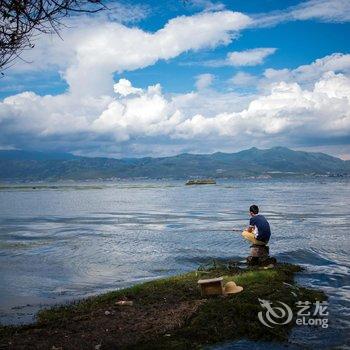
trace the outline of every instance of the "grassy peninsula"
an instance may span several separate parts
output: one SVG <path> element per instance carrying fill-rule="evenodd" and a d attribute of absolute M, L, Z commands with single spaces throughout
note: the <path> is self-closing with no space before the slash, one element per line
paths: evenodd
<path fill-rule="evenodd" d="M 35 324 L 16 327 L 2 327 L 0 333 L 0 349 L 126 349 L 199 349 L 206 345 L 232 340 L 244 339 L 286 341 L 294 322 L 273 328 L 263 327 L 256 316 L 262 309 L 257 298 L 287 303 L 293 308 L 296 301 L 306 301 L 325 300 L 326 296 L 322 292 L 295 285 L 294 274 L 302 270 L 298 265 L 278 264 L 273 269 L 252 268 L 240 268 L 236 263 L 227 263 L 199 269 L 190 273 L 153 281 L 86 299 L 72 304 L 41 311 Z M 245 288 L 242 292 L 234 295 L 202 298 L 196 282 L 200 278 L 209 278 L 223 276 L 225 281 L 232 280 Z"/>

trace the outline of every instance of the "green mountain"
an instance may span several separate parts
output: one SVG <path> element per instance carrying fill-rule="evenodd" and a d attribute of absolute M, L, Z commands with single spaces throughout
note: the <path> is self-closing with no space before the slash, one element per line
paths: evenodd
<path fill-rule="evenodd" d="M 0 160 L 68 160 L 80 158 L 69 153 L 57 152 L 49 152 L 51 153 L 45 152 L 30 151 L 14 150 L 0 150 Z"/>
<path fill-rule="evenodd" d="M 78 157 L 65 153 L 49 153 L 18 151 L 0 151 L 0 180 L 46 180 L 69 179 L 82 180 L 86 179 L 127 178 L 178 178 L 185 179 L 193 177 L 231 178 L 257 176 L 274 176 L 337 175 L 350 175 L 350 162 L 322 153 L 301 152 L 282 147 L 277 147 L 264 150 L 253 148 L 235 153 L 217 153 L 205 155 L 185 154 L 170 157 L 152 158 L 132 158 L 118 159 L 97 157 L 93 158 L 85 157 Z"/>

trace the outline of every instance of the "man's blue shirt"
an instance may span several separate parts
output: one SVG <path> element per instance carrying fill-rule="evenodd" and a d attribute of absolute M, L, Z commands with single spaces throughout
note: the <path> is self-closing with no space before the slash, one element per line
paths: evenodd
<path fill-rule="evenodd" d="M 256 239 L 266 243 L 269 241 L 271 234 L 270 226 L 268 222 L 264 216 L 259 214 L 254 216 L 250 218 L 250 226 L 254 226 L 256 227 L 258 232 L 257 233 Z"/>

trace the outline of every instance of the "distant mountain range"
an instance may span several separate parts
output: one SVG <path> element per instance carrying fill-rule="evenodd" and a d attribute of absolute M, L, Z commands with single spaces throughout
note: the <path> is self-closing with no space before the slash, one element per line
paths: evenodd
<path fill-rule="evenodd" d="M 70 179 L 77 180 L 117 178 L 146 178 L 159 179 L 163 178 L 184 179 L 199 177 L 228 178 L 262 177 L 299 176 L 326 175 L 331 176 L 350 176 L 350 162 L 322 153 L 316 153 L 296 151 L 283 147 L 276 147 L 264 150 L 253 148 L 235 153 L 223 153 L 219 152 L 205 155 L 191 154 L 182 154 L 170 157 L 153 158 L 149 157 L 141 158 L 130 158 L 120 159 L 96 157 L 92 158 L 75 156 L 68 153 L 48 153 L 14 150 L 0 150 L 0 180 L 26 181 Z"/>

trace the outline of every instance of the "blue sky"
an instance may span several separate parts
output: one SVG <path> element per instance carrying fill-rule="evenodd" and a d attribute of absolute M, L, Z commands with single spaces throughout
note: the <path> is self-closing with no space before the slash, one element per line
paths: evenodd
<path fill-rule="evenodd" d="M 244 68 L 243 70 L 252 74 L 260 74 L 267 68 L 274 68 L 279 69 L 288 68 L 293 69 L 301 65 L 310 63 L 319 58 L 336 52 L 345 53 L 350 53 L 350 23 L 343 24 L 333 23 L 321 23 L 312 21 L 285 23 L 275 27 L 254 29 L 248 30 L 241 34 L 240 38 L 229 45 L 212 50 L 206 50 L 194 53 L 185 53 L 178 57 L 167 61 L 162 61 L 150 67 L 119 75 L 132 80 L 138 86 L 145 87 L 156 82 L 160 82 L 168 92 L 177 92 L 190 91 L 193 87 L 196 75 L 210 72 L 218 77 L 216 85 L 218 89 L 223 88 L 222 82 L 230 78 L 236 71 L 241 71 L 242 67 L 226 67 L 210 68 L 197 64 L 186 65 L 186 63 L 224 58 L 227 52 L 244 50 L 259 47 L 277 47 L 276 53 L 266 59 L 263 64 Z"/>
<path fill-rule="evenodd" d="M 301 65 L 310 63 L 318 58 L 337 52 L 350 53 L 350 23 L 326 23 L 312 20 L 281 23 L 277 26 L 270 26 L 266 28 L 252 28 L 241 33 L 239 39 L 226 46 L 219 47 L 215 50 L 203 50 L 199 52 L 191 52 L 183 54 L 176 58 L 139 70 L 127 73 L 122 75 L 131 79 L 139 86 L 147 86 L 156 82 L 160 82 L 164 88 L 170 92 L 177 92 L 190 91 L 193 87 L 195 75 L 209 72 L 218 76 L 217 88 L 221 88 L 220 80 L 228 79 L 232 74 L 242 69 L 236 67 L 207 68 L 200 65 L 183 65 L 187 62 L 198 62 L 207 60 L 223 58 L 230 51 L 244 50 L 257 47 L 274 47 L 278 49 L 276 53 L 267 59 L 263 64 L 244 68 L 248 73 L 259 74 L 267 68 L 272 67 L 278 69 L 289 68 L 293 69 Z M 263 12 L 275 11 L 284 9 L 296 5 L 301 1 L 253 1 L 227 1 L 221 2 L 228 9 L 254 15 Z M 168 6 L 161 10 L 162 16 L 152 16 L 139 23 L 143 29 L 155 31 L 162 27 L 169 19 L 178 15 L 193 13 L 193 6 L 176 6 L 177 11 L 167 11 Z"/>
<path fill-rule="evenodd" d="M 350 3 L 346 0 L 277 1 L 273 0 L 227 1 L 196 0 L 184 2 L 164 1 L 124 2 L 109 2 L 111 12 L 92 16 L 83 16 L 66 19 L 68 26 L 62 30 L 62 39 L 55 37 L 39 37 L 33 50 L 23 54 L 23 59 L 6 71 L 0 87 L 0 148 L 66 151 L 86 155 L 105 155 L 114 157 L 175 154 L 182 152 L 204 153 L 218 151 L 230 152 L 253 146 L 265 148 L 279 145 L 302 149 L 327 152 L 345 158 L 350 158 L 350 81 Z"/>
<path fill-rule="evenodd" d="M 240 67 L 229 67 L 209 68 L 198 64 L 186 65 L 186 63 L 223 58 L 229 51 L 236 51 L 259 47 L 277 47 L 276 53 L 268 58 L 263 64 L 245 68 L 244 71 L 254 74 L 261 74 L 265 69 L 270 67 L 278 69 L 289 68 L 293 69 L 301 65 L 310 63 L 318 58 L 337 52 L 350 53 L 350 23 L 345 22 L 337 23 L 321 22 L 313 19 L 304 21 L 297 21 L 282 23 L 276 26 L 269 26 L 265 28 L 253 28 L 240 33 L 239 39 L 226 46 L 219 47 L 214 50 L 206 49 L 196 52 L 184 53 L 175 58 L 165 61 L 160 61 L 155 64 L 145 68 L 119 74 L 115 74 L 115 78 L 124 77 L 132 80 L 135 85 L 143 87 L 160 82 L 165 91 L 179 93 L 193 89 L 196 75 L 208 72 L 217 75 L 216 88 L 223 88 L 221 80 L 229 79 L 235 72 L 240 71 Z M 156 31 L 162 28 L 168 20 L 177 16 L 195 14 L 202 7 L 184 3 L 180 0 L 177 5 L 172 1 L 163 1 L 160 5 L 158 1 L 145 1 L 148 6 L 147 17 L 136 23 L 131 23 L 147 31 Z M 33 77 L 28 76 L 28 83 L 19 78 L 20 88 L 7 90 L 5 85 L 0 92 L 0 97 L 3 98 L 14 93 L 30 90 L 40 94 L 58 94 L 67 89 L 67 85 L 57 72 L 50 72 L 42 76 L 37 74 Z M 300 1 L 227 1 L 219 2 L 227 9 L 254 15 L 264 12 L 279 11 L 303 2 Z"/>

